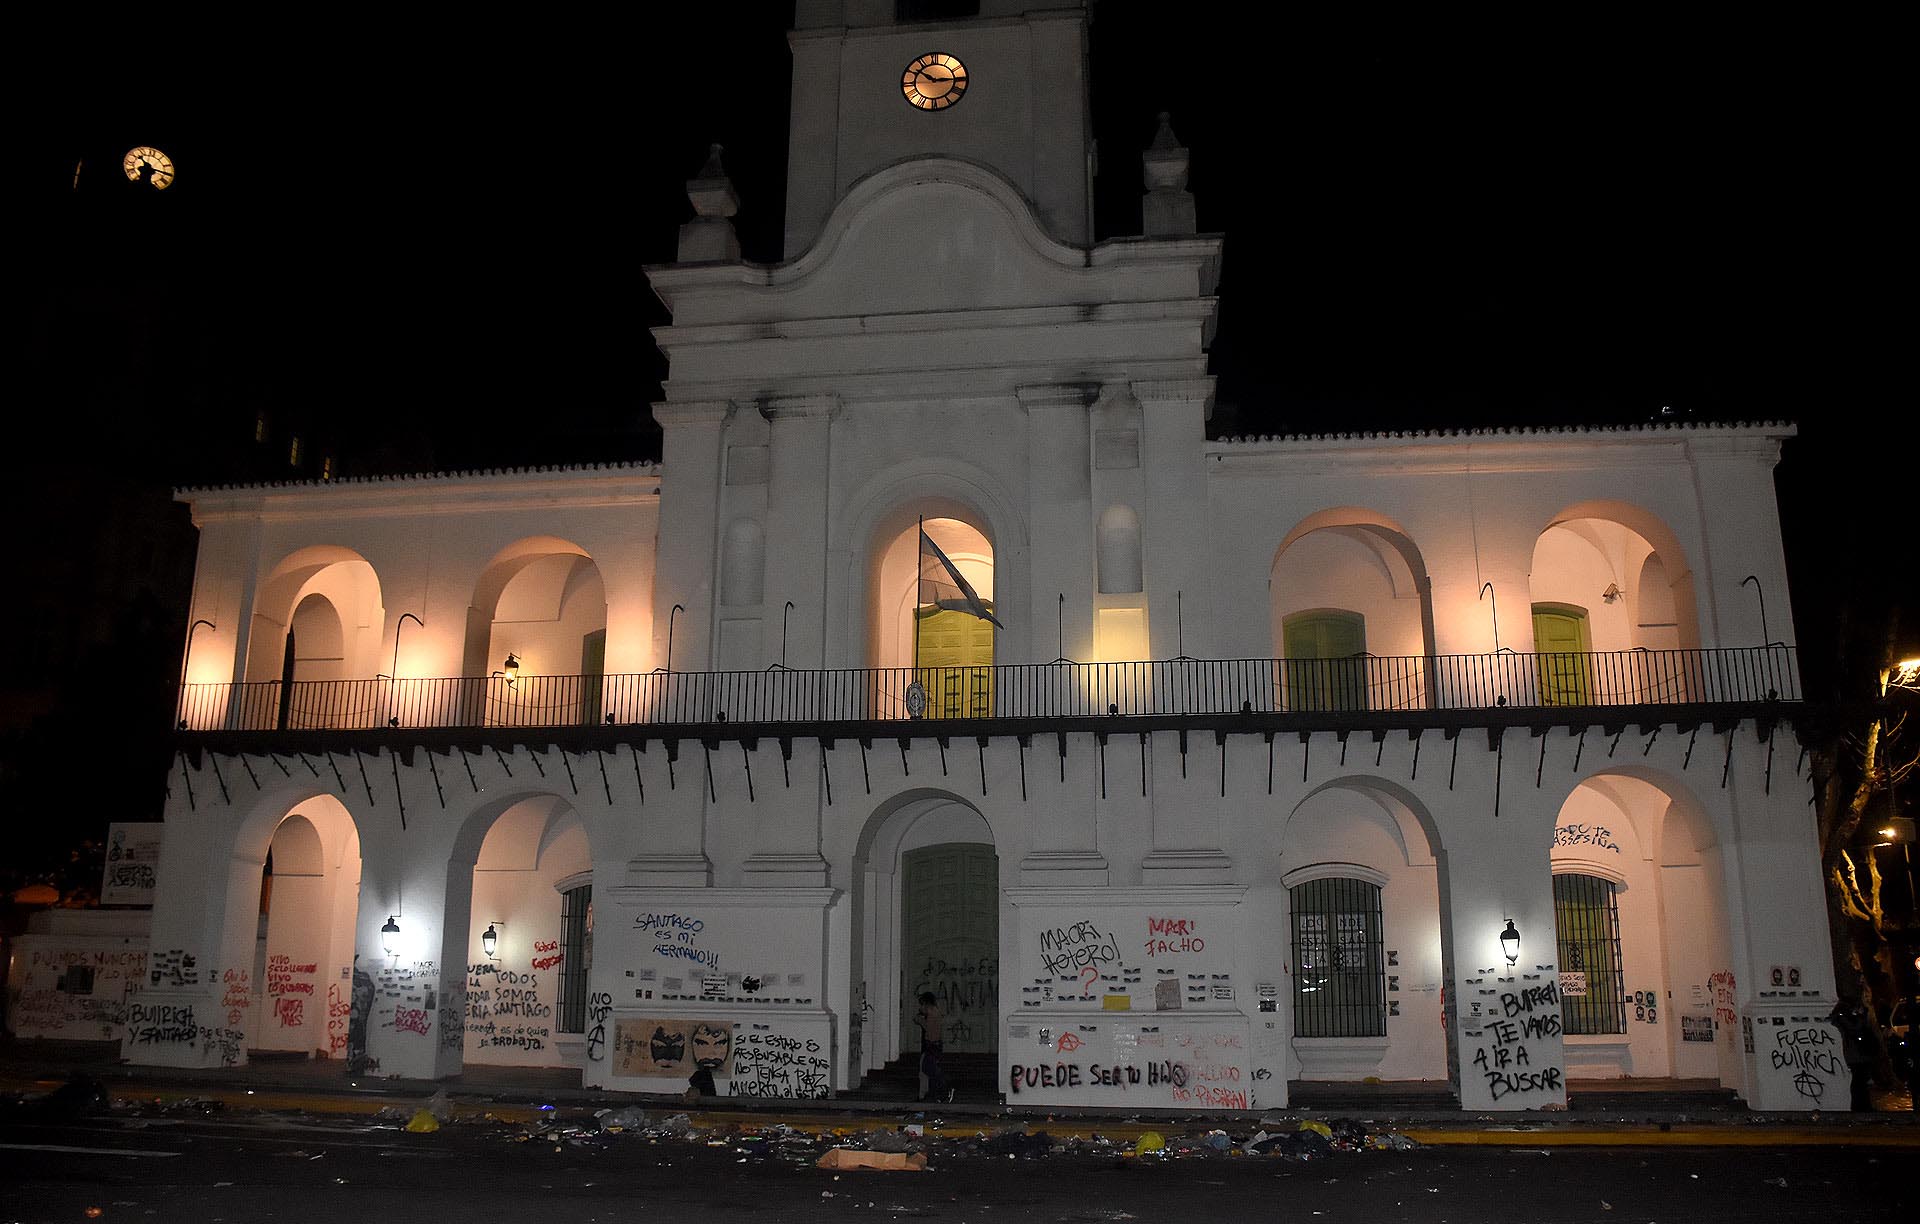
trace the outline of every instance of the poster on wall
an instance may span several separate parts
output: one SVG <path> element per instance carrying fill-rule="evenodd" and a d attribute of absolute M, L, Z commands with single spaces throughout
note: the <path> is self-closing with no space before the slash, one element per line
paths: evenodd
<path fill-rule="evenodd" d="M 152 906 L 155 893 L 159 855 L 165 826 L 157 822 L 127 823 L 110 823 L 100 901 L 104 905 Z"/>
<path fill-rule="evenodd" d="M 689 1076 L 697 1066 L 723 1077 L 731 1075 L 733 1028 L 731 1021 L 670 1018 L 637 1018 L 616 1020 L 614 1037 L 615 1075 L 626 1077 Z"/>

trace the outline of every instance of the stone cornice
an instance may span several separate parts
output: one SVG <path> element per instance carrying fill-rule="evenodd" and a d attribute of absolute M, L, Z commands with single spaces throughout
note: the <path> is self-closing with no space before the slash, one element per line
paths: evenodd
<path fill-rule="evenodd" d="M 552 509 L 656 504 L 660 497 L 661 471 L 659 464 L 637 464 L 617 469 L 520 469 L 423 475 L 385 480 L 179 489 L 174 498 L 191 506 L 196 525 L 235 520 L 341 519 L 379 517 L 457 515 L 510 510 L 518 506 Z"/>

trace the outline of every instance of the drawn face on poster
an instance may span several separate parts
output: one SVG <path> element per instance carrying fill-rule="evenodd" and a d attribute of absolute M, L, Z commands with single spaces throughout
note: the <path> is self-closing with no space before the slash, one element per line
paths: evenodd
<path fill-rule="evenodd" d="M 660 1018 L 636 1018 L 616 1021 L 614 1034 L 615 1074 L 623 1076 L 683 1078 L 697 1067 L 721 1075 L 731 1075 L 732 1029 L 731 1022 Z"/>
<path fill-rule="evenodd" d="M 731 1056 L 732 1037 L 730 1025 L 703 1022 L 695 1025 L 691 1033 L 693 1058 L 696 1066 L 709 1071 L 724 1073 Z"/>

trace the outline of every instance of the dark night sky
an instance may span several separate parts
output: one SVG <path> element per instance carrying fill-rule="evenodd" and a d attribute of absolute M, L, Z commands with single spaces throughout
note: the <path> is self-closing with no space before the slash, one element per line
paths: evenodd
<path fill-rule="evenodd" d="M 1202 228 L 1227 234 L 1217 346 L 1218 432 L 1646 420 L 1664 404 L 1696 419 L 1796 418 L 1806 431 L 1783 466 L 1802 598 L 1868 566 L 1887 583 L 1912 514 L 1887 453 L 1913 453 L 1912 391 L 1888 379 L 1886 354 L 1912 321 L 1885 301 L 1910 280 L 1911 249 L 1898 236 L 1891 39 L 1868 28 L 1630 23 L 1546 26 L 1531 16 L 1409 25 L 1365 15 L 1341 26 L 1246 14 L 1244 5 L 1111 3 L 1096 8 L 1093 72 L 1100 236 L 1138 231 L 1139 151 L 1165 108 L 1189 148 Z M 787 5 L 707 5 L 691 15 L 629 23 L 193 33 L 177 29 L 132 61 L 48 41 L 40 58 L 63 66 L 37 93 L 26 168 L 39 224 L 28 254 L 31 368 L 43 402 L 34 480 L 113 472 L 158 484 L 252 475 L 260 463 L 238 440 L 258 405 L 334 441 L 346 472 L 639 457 L 658 447 L 645 410 L 664 369 L 644 330 L 663 319 L 640 269 L 672 258 L 687 179 L 718 140 L 743 200 L 740 228 L 750 258 L 778 257 L 788 100 Z M 161 196 L 114 181 L 119 153 L 138 142 L 172 153 L 181 178 Z M 1827 543 L 1838 524 L 1861 524 L 1841 549 Z"/>

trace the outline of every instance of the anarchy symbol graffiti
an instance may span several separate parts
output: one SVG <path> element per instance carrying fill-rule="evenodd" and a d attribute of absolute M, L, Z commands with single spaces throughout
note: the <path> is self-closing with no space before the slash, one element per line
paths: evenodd
<path fill-rule="evenodd" d="M 1809 1070 L 1803 1069 L 1796 1074 L 1792 1082 L 1799 1095 L 1817 1104 L 1823 1096 L 1826 1085 L 1822 1079 Z"/>

